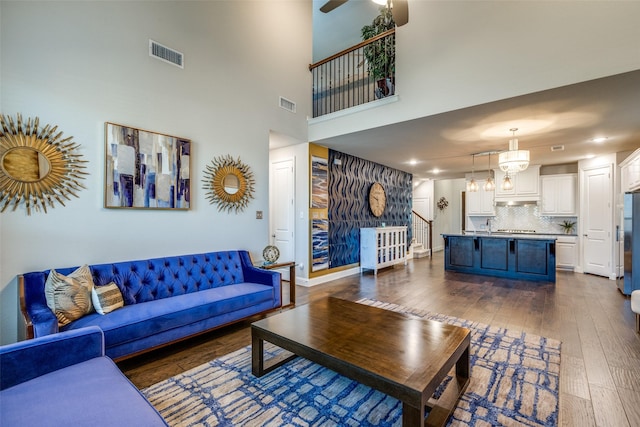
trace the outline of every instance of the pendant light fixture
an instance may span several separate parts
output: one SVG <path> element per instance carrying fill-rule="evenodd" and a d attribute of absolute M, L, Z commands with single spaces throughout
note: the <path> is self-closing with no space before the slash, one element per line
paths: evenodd
<path fill-rule="evenodd" d="M 518 140 L 515 136 L 515 133 L 519 128 L 511 128 L 510 130 L 514 136 L 509 142 L 509 150 L 499 154 L 499 165 L 502 171 L 508 174 L 512 175 L 522 171 L 526 170 L 529 164 L 530 154 L 528 150 L 518 150 Z"/>
<path fill-rule="evenodd" d="M 488 160 L 489 158 L 488 165 L 488 176 L 484 185 L 484 190 L 487 191 L 492 191 L 495 189 L 495 185 L 494 180 L 491 173 L 491 152 L 489 152 L 488 155 Z"/>
<path fill-rule="evenodd" d="M 507 172 L 505 175 L 501 186 L 503 190 L 509 190 L 513 189 L 513 184 L 511 180 L 511 178 Z"/>
<path fill-rule="evenodd" d="M 469 182 L 467 187 L 467 191 L 472 192 L 477 192 L 479 187 L 475 179 L 474 171 L 475 167 L 475 154 L 472 154 L 472 176 L 470 182 Z"/>

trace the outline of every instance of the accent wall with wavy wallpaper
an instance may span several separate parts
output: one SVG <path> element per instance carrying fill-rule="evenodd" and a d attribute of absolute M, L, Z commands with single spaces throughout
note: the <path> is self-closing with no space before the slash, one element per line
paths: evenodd
<path fill-rule="evenodd" d="M 407 226 L 407 242 L 411 241 L 412 174 L 333 150 L 329 150 L 329 205 L 328 209 L 329 237 L 329 267 L 334 268 L 354 264 L 360 261 L 359 241 L 361 228 L 387 226 Z M 386 194 L 386 206 L 382 215 L 376 218 L 372 213 L 368 204 L 369 189 L 374 182 L 381 182 Z"/>

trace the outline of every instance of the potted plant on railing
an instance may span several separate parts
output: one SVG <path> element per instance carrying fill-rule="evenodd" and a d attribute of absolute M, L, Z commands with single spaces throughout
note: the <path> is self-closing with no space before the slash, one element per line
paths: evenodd
<path fill-rule="evenodd" d="M 365 46 L 363 50 L 370 77 L 375 79 L 377 86 L 375 92 L 377 98 L 385 97 L 394 94 L 395 54 L 395 39 L 390 39 L 386 37 L 375 41 Z M 380 8 L 380 14 L 374 18 L 371 25 L 365 25 L 361 30 L 362 37 L 364 41 L 395 28 L 395 24 L 390 7 L 384 6 Z"/>

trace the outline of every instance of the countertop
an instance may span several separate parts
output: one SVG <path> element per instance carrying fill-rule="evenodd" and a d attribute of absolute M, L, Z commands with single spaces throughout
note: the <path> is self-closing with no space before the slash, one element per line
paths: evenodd
<path fill-rule="evenodd" d="M 560 237 L 565 236 L 571 237 L 575 237 L 575 235 L 555 234 L 541 234 L 533 233 L 529 234 L 525 233 L 516 233 L 494 232 L 490 233 L 484 232 L 467 232 L 463 233 L 445 233 L 441 236 L 453 236 L 476 237 L 502 238 L 513 239 L 549 240 L 555 240 Z"/>

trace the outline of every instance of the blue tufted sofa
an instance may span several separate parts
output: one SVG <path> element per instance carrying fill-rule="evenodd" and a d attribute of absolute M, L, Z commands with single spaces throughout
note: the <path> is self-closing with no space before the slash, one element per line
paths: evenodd
<path fill-rule="evenodd" d="M 248 252 L 239 250 L 217 252 L 113 263 L 90 266 L 95 287 L 115 282 L 123 296 L 125 306 L 103 316 L 94 312 L 63 326 L 59 330 L 57 319 L 47 305 L 45 295 L 45 283 L 50 270 L 23 274 L 18 277 L 20 291 L 21 307 L 27 326 L 27 337 L 32 338 L 92 326 L 99 326 L 104 333 L 106 355 L 115 360 L 119 360 L 259 314 L 281 307 L 280 275 L 276 272 L 255 268 L 252 264 Z M 55 270 L 65 276 L 77 268 L 64 268 Z"/>
<path fill-rule="evenodd" d="M 115 426 L 167 426 L 166 422 L 146 399 L 122 373 L 111 359 L 105 356 L 103 333 L 98 327 L 93 326 L 46 336 L 0 347 L 0 425 L 5 426 Z"/>

